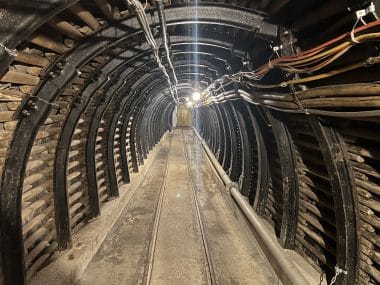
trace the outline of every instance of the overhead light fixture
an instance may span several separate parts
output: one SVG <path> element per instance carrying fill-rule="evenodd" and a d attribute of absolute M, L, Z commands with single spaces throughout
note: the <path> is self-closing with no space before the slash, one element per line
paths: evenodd
<path fill-rule="evenodd" d="M 193 106 L 193 102 L 192 101 L 188 101 L 186 104 L 188 108 L 189 106 L 189 108 Z"/>
<path fill-rule="evenodd" d="M 185 98 L 186 102 L 189 102 L 190 98 L 188 97 Z"/>
<path fill-rule="evenodd" d="M 192 96 L 193 100 L 193 101 L 197 101 L 200 100 L 201 96 L 200 92 L 197 91 L 193 92 Z"/>

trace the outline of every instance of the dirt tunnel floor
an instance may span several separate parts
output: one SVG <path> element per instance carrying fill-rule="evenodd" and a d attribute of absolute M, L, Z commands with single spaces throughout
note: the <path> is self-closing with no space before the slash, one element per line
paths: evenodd
<path fill-rule="evenodd" d="M 225 192 L 224 188 L 207 159 L 200 143 L 191 129 L 175 129 L 172 134 L 164 137 L 163 146 L 142 183 L 83 275 L 78 284 L 177 284 L 278 284 L 278 279 L 260 249 L 243 217 L 237 207 Z"/>

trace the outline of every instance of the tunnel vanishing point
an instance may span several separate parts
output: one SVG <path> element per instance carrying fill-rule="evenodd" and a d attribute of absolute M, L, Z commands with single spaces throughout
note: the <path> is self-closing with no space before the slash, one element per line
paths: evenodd
<path fill-rule="evenodd" d="M 378 16 L 380 1 L 352 0 L 79 0 L 0 0 L 0 284 L 86 284 L 85 278 L 96 284 L 380 284 L 380 21 Z"/>

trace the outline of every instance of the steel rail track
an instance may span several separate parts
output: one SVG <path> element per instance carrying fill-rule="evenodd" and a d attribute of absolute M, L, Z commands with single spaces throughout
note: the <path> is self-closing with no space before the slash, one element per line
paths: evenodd
<path fill-rule="evenodd" d="M 154 223 L 153 223 L 151 239 L 148 252 L 148 262 L 145 271 L 143 279 L 143 284 L 150 284 L 153 267 L 154 261 L 154 257 L 156 246 L 157 236 L 160 222 L 161 212 L 166 185 L 168 170 L 169 163 L 171 155 L 172 135 L 169 135 L 169 141 L 168 152 L 167 156 L 163 175 L 165 175 L 160 186 L 160 192 L 155 211 Z"/>
<path fill-rule="evenodd" d="M 200 230 L 202 242 L 207 265 L 208 280 L 208 284 L 214 285 L 218 284 L 214 269 L 211 255 L 209 250 L 207 234 L 204 225 L 202 212 L 200 211 L 198 194 L 196 193 L 199 191 L 194 180 L 193 174 L 191 168 L 191 159 L 188 152 L 187 146 L 187 142 L 186 137 L 183 130 L 181 132 L 182 137 L 184 146 L 184 152 L 187 163 L 188 173 L 188 177 L 190 182 L 192 198 L 196 212 L 198 222 Z"/>

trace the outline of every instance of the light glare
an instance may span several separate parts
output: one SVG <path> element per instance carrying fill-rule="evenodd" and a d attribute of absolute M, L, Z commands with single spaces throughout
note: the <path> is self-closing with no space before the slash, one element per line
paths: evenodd
<path fill-rule="evenodd" d="M 193 101 L 197 101 L 200 100 L 201 96 L 200 92 L 197 91 L 193 92 L 192 96 L 193 100 Z"/>

